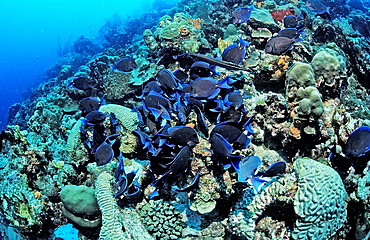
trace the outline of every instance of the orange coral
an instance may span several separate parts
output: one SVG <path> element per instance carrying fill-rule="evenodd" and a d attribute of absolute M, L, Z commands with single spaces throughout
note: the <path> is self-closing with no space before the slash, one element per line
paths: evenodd
<path fill-rule="evenodd" d="M 290 128 L 290 131 L 291 135 L 297 139 L 301 138 L 300 137 L 300 130 L 297 128 L 292 124 L 291 123 L 289 130 Z"/>
<path fill-rule="evenodd" d="M 261 8 L 263 3 L 265 3 L 265 1 L 261 0 L 256 0 L 252 3 L 258 7 L 256 8 Z"/>
<path fill-rule="evenodd" d="M 180 27 L 179 32 L 180 30 L 180 34 L 183 36 L 186 36 L 190 34 L 190 31 L 187 27 L 183 26 L 184 27 Z"/>
<path fill-rule="evenodd" d="M 295 8 L 289 8 L 285 10 L 278 10 L 271 12 L 271 14 L 273 18 L 276 22 L 282 22 L 283 18 L 288 15 L 296 15 L 296 13 L 294 9 Z"/>
<path fill-rule="evenodd" d="M 201 29 L 201 25 L 203 22 L 203 20 L 199 18 L 197 19 L 188 19 L 188 22 L 192 23 L 194 28 L 199 29 Z"/>

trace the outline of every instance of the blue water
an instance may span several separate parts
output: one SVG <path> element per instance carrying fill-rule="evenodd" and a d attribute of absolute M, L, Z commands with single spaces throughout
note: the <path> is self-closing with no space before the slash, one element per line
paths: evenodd
<path fill-rule="evenodd" d="M 0 105 L 0 129 L 6 124 L 8 111 L 9 107 L 13 104 L 21 101 L 27 97 L 31 88 L 36 87 L 45 80 L 45 73 L 58 58 L 58 50 L 69 42 L 76 40 L 79 36 L 83 35 L 91 39 L 95 38 L 101 26 L 115 14 L 124 17 L 130 16 L 134 18 L 151 11 L 151 7 L 154 0 L 137 0 L 133 1 L 125 0 L 111 0 L 107 1 L 95 0 L 47 0 L 27 1 L 1 0 L 0 17 Z M 175 4 L 175 0 L 171 1 Z"/>

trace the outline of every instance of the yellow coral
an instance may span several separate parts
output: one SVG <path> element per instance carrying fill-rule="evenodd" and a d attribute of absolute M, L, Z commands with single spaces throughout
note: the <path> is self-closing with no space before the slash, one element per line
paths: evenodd
<path fill-rule="evenodd" d="M 220 37 L 218 40 L 218 47 L 222 53 L 228 46 L 229 46 L 234 43 L 228 40 L 222 40 Z"/>
<path fill-rule="evenodd" d="M 108 115 L 111 113 L 114 113 L 117 119 L 122 126 L 123 127 L 128 130 L 131 131 L 135 130 L 137 127 L 138 121 L 137 114 L 131 111 L 131 109 L 120 105 L 114 104 L 108 104 L 100 107 L 100 111 Z"/>

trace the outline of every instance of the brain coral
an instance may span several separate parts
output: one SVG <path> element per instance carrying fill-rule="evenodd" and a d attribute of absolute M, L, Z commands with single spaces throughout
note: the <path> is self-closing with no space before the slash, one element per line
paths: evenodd
<path fill-rule="evenodd" d="M 305 63 L 301 62 L 295 62 L 288 70 L 286 73 L 286 88 L 288 92 L 292 87 L 297 88 L 302 87 L 315 86 L 315 77 L 314 72 L 310 64 Z"/>
<path fill-rule="evenodd" d="M 108 104 L 100 107 L 100 111 L 108 115 L 111 113 L 114 113 L 121 125 L 126 129 L 130 131 L 135 130 L 137 127 L 138 121 L 137 114 L 131 111 L 131 109 L 120 105 L 114 104 Z"/>
<path fill-rule="evenodd" d="M 292 234 L 293 239 L 313 239 L 318 240 L 323 239 L 328 239 L 336 233 L 343 225 L 346 219 L 346 205 L 345 200 L 347 195 L 342 181 L 337 172 L 330 167 L 308 158 L 296 159 L 294 166 L 298 179 L 298 189 L 294 199 L 294 209 L 298 217 L 295 228 Z"/>

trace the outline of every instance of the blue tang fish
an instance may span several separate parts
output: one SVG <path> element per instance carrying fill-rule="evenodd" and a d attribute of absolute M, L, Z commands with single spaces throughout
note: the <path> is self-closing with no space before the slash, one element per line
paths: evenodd
<path fill-rule="evenodd" d="M 92 80 L 85 76 L 75 77 L 72 81 L 67 81 L 67 87 L 71 87 L 77 90 L 81 90 L 84 91 L 90 89 L 94 87 L 94 83 Z"/>
<path fill-rule="evenodd" d="M 103 123 L 107 116 L 104 113 L 97 110 L 94 110 L 87 114 L 83 120 L 82 118 L 83 123 L 89 125 L 93 125 Z"/>
<path fill-rule="evenodd" d="M 229 77 L 224 79 L 219 82 L 215 79 L 208 77 L 204 77 L 202 78 L 198 78 L 194 81 L 191 84 L 191 89 L 190 96 L 192 97 L 204 99 L 211 99 L 215 97 L 219 94 L 220 90 L 220 88 L 230 88 L 232 87 L 228 85 L 229 81 Z"/>
<path fill-rule="evenodd" d="M 237 64 L 241 64 L 242 60 L 245 58 L 246 54 L 245 46 L 246 48 L 250 43 L 243 40 L 241 36 L 238 43 L 240 44 L 236 44 L 236 43 L 229 46 L 223 51 L 222 56 L 222 60 L 225 61 L 231 62 Z"/>
<path fill-rule="evenodd" d="M 113 65 L 111 65 L 112 69 L 112 71 L 116 70 L 120 72 L 129 72 L 133 70 L 137 67 L 137 65 L 134 59 L 127 57 L 129 58 L 124 58 L 120 60 Z"/>
<path fill-rule="evenodd" d="M 311 10 L 313 12 L 317 14 L 322 14 L 326 12 L 329 13 L 329 11 L 330 7 L 327 7 L 322 3 L 318 0 L 307 0 L 305 4 L 305 6 Z"/>
<path fill-rule="evenodd" d="M 181 89 L 181 85 L 179 85 L 178 80 L 173 74 L 173 73 L 166 69 L 162 69 L 157 73 L 156 80 L 159 84 L 163 91 L 170 94 L 171 92 L 172 94 L 175 90 L 179 90 Z"/>
<path fill-rule="evenodd" d="M 255 173 L 257 169 L 262 163 L 261 159 L 257 156 L 249 156 L 247 157 L 242 159 L 238 167 L 236 167 L 236 170 L 238 174 L 238 181 L 241 182 L 245 182 L 249 179 L 251 182 L 257 193 L 259 191 L 260 187 L 262 184 L 267 182 L 266 180 L 258 178 L 255 177 Z"/>
<path fill-rule="evenodd" d="M 97 148 L 92 152 L 94 154 L 94 158 L 97 164 L 97 166 L 101 166 L 106 164 L 110 162 L 114 156 L 114 152 L 112 146 L 115 143 L 116 139 L 119 135 L 120 134 L 114 134 L 109 136 L 108 136 L 104 142 Z"/>
<path fill-rule="evenodd" d="M 255 10 L 253 4 L 252 6 L 248 8 L 249 7 L 242 7 L 237 9 L 233 11 L 232 15 L 233 19 L 233 24 L 241 24 L 249 20 L 251 16 L 252 12 L 253 11 Z"/>
<path fill-rule="evenodd" d="M 291 38 L 284 36 L 280 36 L 278 35 L 269 39 L 265 47 L 265 52 L 271 54 L 275 55 L 279 55 L 286 52 L 291 49 L 294 45 L 295 41 L 296 42 L 301 40 L 298 38 Z"/>
<path fill-rule="evenodd" d="M 363 126 L 357 129 L 349 135 L 347 142 L 345 146 L 345 155 L 348 157 L 359 157 L 365 155 L 370 149 L 370 127 L 366 126 Z"/>

